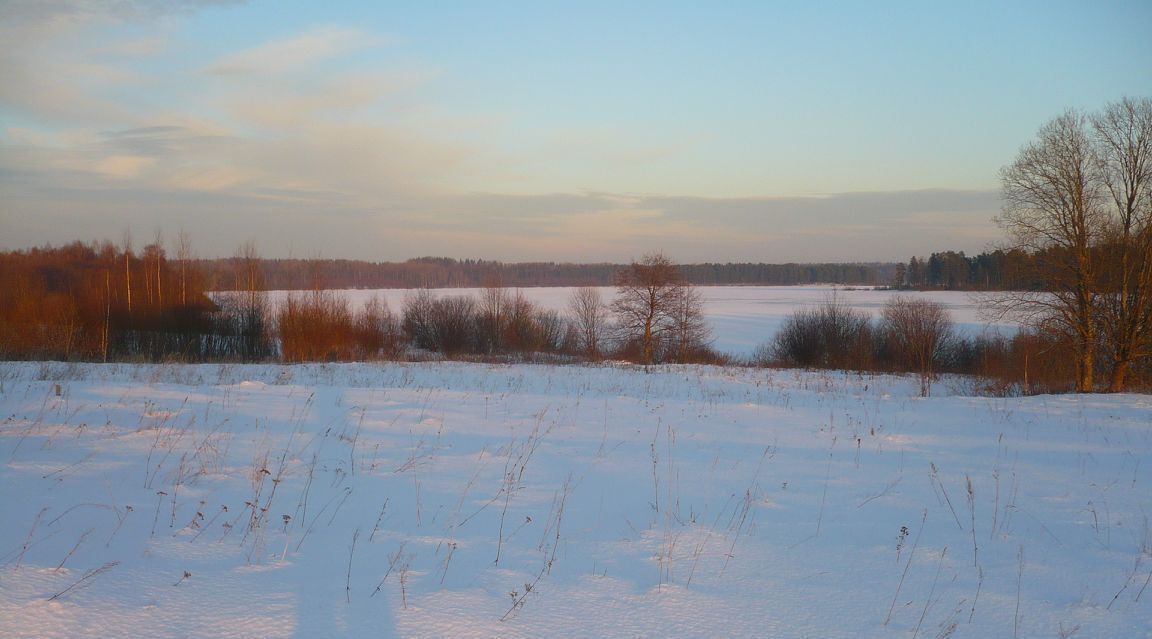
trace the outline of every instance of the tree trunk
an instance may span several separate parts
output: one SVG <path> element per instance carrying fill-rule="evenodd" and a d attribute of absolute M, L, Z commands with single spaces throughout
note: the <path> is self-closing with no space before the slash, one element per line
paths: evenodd
<path fill-rule="evenodd" d="M 103 361 L 107 362 L 108 358 L 108 347 L 109 341 L 111 305 L 110 285 L 111 271 L 106 269 L 105 313 L 104 324 L 102 334 L 101 346 Z"/>
<path fill-rule="evenodd" d="M 1110 382 L 1108 392 L 1115 393 L 1123 392 L 1125 387 L 1129 363 L 1128 359 L 1117 359 L 1112 369 Z"/>
<path fill-rule="evenodd" d="M 127 309 L 129 313 L 131 313 L 132 307 L 131 277 L 130 266 L 130 259 L 127 250 L 125 253 L 125 271 L 126 287 Z"/>
<path fill-rule="evenodd" d="M 1088 393 L 1093 391 L 1094 362 L 1094 356 L 1092 350 L 1094 346 L 1094 341 L 1087 344 L 1079 356 L 1079 378 L 1077 382 L 1077 391 L 1083 393 Z"/>
<path fill-rule="evenodd" d="M 651 364 L 653 359 L 652 336 L 652 321 L 650 319 L 645 322 L 642 346 L 642 358 L 645 365 Z"/>

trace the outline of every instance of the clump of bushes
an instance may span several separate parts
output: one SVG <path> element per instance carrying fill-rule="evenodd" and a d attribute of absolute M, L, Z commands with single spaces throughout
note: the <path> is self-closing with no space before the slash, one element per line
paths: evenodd
<path fill-rule="evenodd" d="M 316 290 L 302 295 L 290 294 L 277 313 L 277 325 L 282 359 L 287 362 L 318 361 L 349 361 L 395 358 L 400 351 L 401 341 L 398 324 L 385 303 L 377 298 L 370 299 L 362 308 L 354 311 L 346 299 L 331 291 Z"/>
<path fill-rule="evenodd" d="M 817 307 L 800 309 L 787 318 L 773 341 L 772 353 L 781 365 L 808 368 L 821 368 L 866 370 L 872 368 L 874 332 L 869 317 L 862 312 L 847 306 L 833 296 Z"/>
<path fill-rule="evenodd" d="M 1009 336 L 997 335 L 961 336 L 956 333 L 946 308 L 929 300 L 900 296 L 888 301 L 877 323 L 864 313 L 846 306 L 832 296 L 816 307 L 801 309 L 791 314 L 772 341 L 760 347 L 752 360 L 754 365 L 918 374 L 923 396 L 930 393 L 932 381 L 943 373 L 970 375 L 977 381 L 978 391 L 996 394 L 1024 394 L 1075 391 L 1075 364 L 1067 355 L 1072 347 L 1070 340 L 1059 333 L 1028 330 Z M 1149 380 L 1149 372 L 1147 364 L 1133 375 L 1133 380 Z"/>

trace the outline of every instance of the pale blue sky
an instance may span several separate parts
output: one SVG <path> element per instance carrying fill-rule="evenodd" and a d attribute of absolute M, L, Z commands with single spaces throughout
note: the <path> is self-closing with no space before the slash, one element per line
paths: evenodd
<path fill-rule="evenodd" d="M 427 254 L 512 260 L 624 260 L 658 248 L 683 261 L 800 261 L 898 259 L 944 249 L 980 250 L 996 239 L 997 173 L 1044 122 L 1067 108 L 1096 109 L 1123 96 L 1152 94 L 1152 2 L 826 3 L 718 2 L 247 2 L 108 0 L 14 0 L 0 8 L 0 247 L 15 248 L 48 242 L 189 232 L 202 255 L 226 255 L 250 238 L 267 254 L 392 260 Z"/>

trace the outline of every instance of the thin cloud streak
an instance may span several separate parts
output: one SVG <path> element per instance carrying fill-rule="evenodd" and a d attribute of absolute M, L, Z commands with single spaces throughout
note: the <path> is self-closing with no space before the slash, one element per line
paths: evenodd
<path fill-rule="evenodd" d="M 376 44 L 380 41 L 358 29 L 335 26 L 323 26 L 293 37 L 269 42 L 234 53 L 207 68 L 206 73 L 221 75 L 277 75 L 309 71 L 316 64 L 361 48 Z"/>

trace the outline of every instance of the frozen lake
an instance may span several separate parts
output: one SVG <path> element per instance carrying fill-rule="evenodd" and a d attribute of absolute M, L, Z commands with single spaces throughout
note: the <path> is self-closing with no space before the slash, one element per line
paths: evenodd
<path fill-rule="evenodd" d="M 989 325 L 982 320 L 976 300 L 967 292 L 945 291 L 923 292 L 841 288 L 828 286 L 780 287 L 699 287 L 705 301 L 705 313 L 713 331 L 715 349 L 740 357 L 752 354 L 757 346 L 772 339 L 787 317 L 797 309 L 819 305 L 833 294 L 843 303 L 878 318 L 885 303 L 894 296 L 902 295 L 930 299 L 941 303 L 949 309 L 958 332 L 970 336 L 989 331 L 1005 332 L 1014 330 L 1014 325 L 1007 323 Z M 347 296 L 355 308 L 374 296 L 384 299 L 393 311 L 399 313 L 403 307 L 404 298 L 415 291 L 411 289 L 355 289 L 336 292 Z M 541 287 L 519 289 L 527 299 L 545 308 L 565 312 L 573 289 L 569 287 Z M 434 295 L 478 295 L 483 289 L 471 288 L 432 289 Z M 599 287 L 604 302 L 610 302 L 616 295 L 615 287 Z M 272 304 L 279 304 L 290 291 L 272 291 Z"/>

